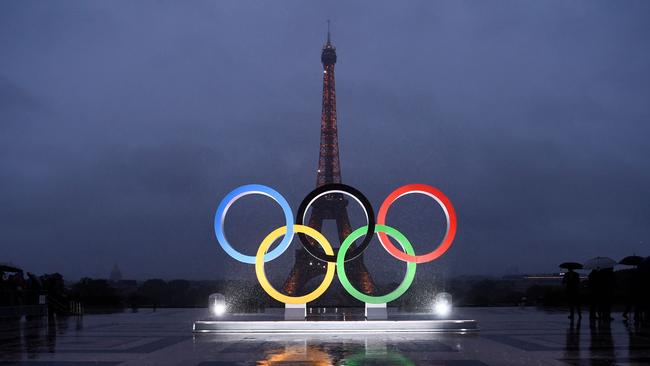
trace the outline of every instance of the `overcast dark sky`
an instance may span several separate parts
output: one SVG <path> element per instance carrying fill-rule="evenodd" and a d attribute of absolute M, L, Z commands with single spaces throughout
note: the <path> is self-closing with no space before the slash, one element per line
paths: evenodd
<path fill-rule="evenodd" d="M 217 245 L 212 228 L 213 213 L 221 197 L 241 183 L 266 183 L 284 194 L 294 209 L 314 186 L 317 167 L 322 76 L 320 57 L 328 17 L 339 57 L 336 69 L 341 158 L 344 182 L 361 189 L 377 209 L 386 195 L 403 183 L 424 182 L 441 188 L 456 205 L 460 227 L 454 246 L 440 261 L 417 267 L 423 277 L 439 270 L 448 274 L 502 274 L 515 265 L 522 272 L 555 272 L 558 262 L 604 255 L 617 259 L 635 253 L 649 256 L 650 228 L 650 41 L 650 1 L 564 1 L 332 2 L 1 1 L 0 14 L 0 261 L 10 261 L 36 273 L 59 271 L 69 278 L 106 276 L 115 262 L 128 278 L 254 278 L 254 267 L 233 262 Z M 264 198 L 248 197 L 235 205 L 227 222 L 228 233 L 239 249 L 252 254 L 265 234 L 282 224 L 280 209 Z M 388 221 L 407 235 L 419 253 L 430 251 L 441 236 L 440 211 L 429 198 L 414 196 L 398 201 Z M 391 258 L 374 242 L 365 261 L 377 276 L 402 276 L 404 265 Z M 293 250 L 268 265 L 273 276 L 282 278 L 292 264 Z M 354 225 L 363 224 L 358 209 L 351 207 Z"/>

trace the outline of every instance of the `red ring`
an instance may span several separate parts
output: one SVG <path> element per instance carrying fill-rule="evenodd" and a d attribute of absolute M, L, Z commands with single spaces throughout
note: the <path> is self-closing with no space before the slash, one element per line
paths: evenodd
<path fill-rule="evenodd" d="M 407 262 L 424 263 L 432 261 L 443 255 L 451 246 L 457 230 L 457 220 L 455 210 L 450 200 L 439 190 L 431 186 L 424 184 L 409 184 L 398 188 L 389 195 L 384 201 L 379 209 L 376 223 L 379 225 L 386 225 L 385 221 L 389 207 L 399 198 L 405 195 L 413 193 L 421 193 L 435 199 L 441 206 L 447 219 L 447 231 L 440 245 L 430 253 L 422 255 L 410 255 L 401 251 L 393 244 L 385 233 L 378 232 L 379 241 L 386 250 L 396 258 Z"/>

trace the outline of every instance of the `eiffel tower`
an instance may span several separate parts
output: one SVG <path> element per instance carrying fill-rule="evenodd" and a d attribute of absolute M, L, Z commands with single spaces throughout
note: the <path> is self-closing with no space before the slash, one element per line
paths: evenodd
<path fill-rule="evenodd" d="M 336 49 L 331 41 L 328 20 L 328 28 L 327 41 L 322 49 L 321 58 L 323 66 L 323 88 L 319 160 L 316 187 L 331 183 L 341 183 L 341 174 L 339 154 L 336 107 L 335 76 L 335 64 L 337 60 Z M 348 200 L 341 193 L 333 193 L 321 197 L 313 204 L 308 226 L 321 231 L 324 220 L 334 220 L 337 227 L 339 245 L 352 231 L 347 211 Z M 284 293 L 288 295 L 304 295 L 303 286 L 313 278 L 324 275 L 325 271 L 325 263 L 318 260 L 302 248 L 296 250 L 294 266 L 283 286 Z M 375 293 L 375 284 L 367 270 L 362 255 L 346 263 L 346 273 L 354 286 L 365 293 L 370 294 Z M 349 295 L 335 279 L 330 289 L 322 297 L 315 301 L 316 306 L 361 306 L 360 302 Z M 310 245 L 317 247 L 313 250 L 321 251 L 321 247 L 310 239 Z"/>

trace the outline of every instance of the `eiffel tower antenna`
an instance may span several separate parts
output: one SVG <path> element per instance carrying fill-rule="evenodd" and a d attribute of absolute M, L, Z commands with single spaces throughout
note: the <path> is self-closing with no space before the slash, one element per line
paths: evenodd
<path fill-rule="evenodd" d="M 330 21 L 328 18 L 327 23 L 327 43 L 330 43 Z"/>

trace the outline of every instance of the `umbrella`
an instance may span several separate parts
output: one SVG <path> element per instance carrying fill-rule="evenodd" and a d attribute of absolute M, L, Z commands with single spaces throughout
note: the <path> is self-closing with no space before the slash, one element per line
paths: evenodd
<path fill-rule="evenodd" d="M 632 255 L 633 256 L 628 256 L 619 261 L 619 264 L 625 265 L 636 266 L 640 265 L 644 260 L 645 258 L 640 256 Z"/>
<path fill-rule="evenodd" d="M 577 269 L 583 269 L 583 265 L 579 263 L 575 262 L 565 262 L 561 264 L 560 263 L 559 268 L 568 269 L 566 270 Z"/>
<path fill-rule="evenodd" d="M 616 261 L 608 257 L 596 257 L 589 260 L 584 263 L 584 268 L 587 269 L 595 269 L 597 270 L 607 268 L 613 268 L 617 263 Z"/>

